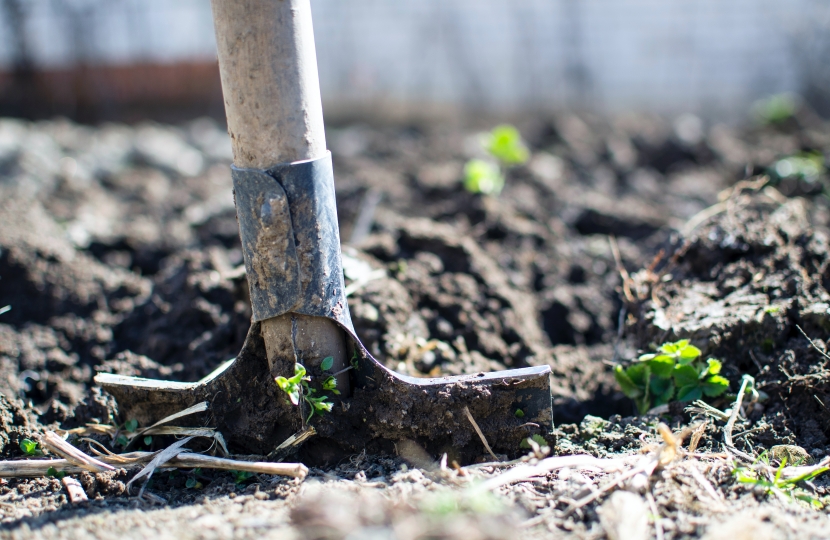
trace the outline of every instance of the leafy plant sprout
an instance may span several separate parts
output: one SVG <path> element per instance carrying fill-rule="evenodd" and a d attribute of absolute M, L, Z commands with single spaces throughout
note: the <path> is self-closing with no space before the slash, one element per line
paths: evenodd
<path fill-rule="evenodd" d="M 21 450 L 26 456 L 30 457 L 34 457 L 43 455 L 42 451 L 39 448 L 38 442 L 30 439 L 24 439 L 19 442 L 19 446 Z"/>
<path fill-rule="evenodd" d="M 274 378 L 277 384 L 288 396 L 291 403 L 296 406 L 300 405 L 301 401 L 307 403 L 310 409 L 309 416 L 304 420 L 307 424 L 315 414 L 322 416 L 326 412 L 331 412 L 333 404 L 327 395 L 314 396 L 318 391 L 310 386 L 311 378 L 302 364 L 296 362 L 294 376 L 288 378 L 281 376 Z M 322 381 L 322 389 L 338 395 L 341 393 L 336 388 L 336 380 L 334 375 L 329 375 Z M 333 357 L 325 357 L 320 366 L 323 371 L 331 370 L 334 361 Z"/>
<path fill-rule="evenodd" d="M 712 358 L 702 361 L 700 349 L 690 344 L 688 339 L 661 345 L 656 353 L 641 355 L 635 363 L 628 367 L 615 366 L 614 375 L 624 394 L 634 400 L 640 413 L 644 414 L 654 407 L 666 404 L 672 401 L 688 402 L 700 399 L 704 396 L 715 397 L 724 393 L 729 388 L 729 381 L 720 375 L 722 365 L 720 361 Z"/>
<path fill-rule="evenodd" d="M 464 187 L 468 192 L 490 195 L 498 195 L 505 185 L 504 169 L 508 167 L 523 164 L 529 159 L 529 150 L 522 140 L 521 135 L 515 127 L 508 125 L 499 125 L 482 137 L 481 144 L 492 160 L 472 159 L 465 164 L 464 171 Z"/>
<path fill-rule="evenodd" d="M 793 477 L 784 478 L 783 474 L 787 463 L 787 457 L 782 458 L 779 467 L 774 470 L 774 475 L 770 472 L 768 452 L 763 452 L 751 467 L 737 467 L 732 470 L 739 483 L 752 485 L 767 494 L 773 494 L 784 500 L 791 501 L 796 500 L 804 502 L 815 508 L 820 509 L 824 507 L 826 502 L 814 497 L 806 490 L 798 486 L 802 482 L 808 482 L 827 472 L 830 468 L 825 466 L 808 468 L 804 473 Z M 759 463 L 764 466 L 758 468 Z"/>

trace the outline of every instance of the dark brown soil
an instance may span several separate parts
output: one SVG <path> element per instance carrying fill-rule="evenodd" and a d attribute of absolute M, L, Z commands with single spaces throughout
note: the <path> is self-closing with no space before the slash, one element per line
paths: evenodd
<path fill-rule="evenodd" d="M 509 170 L 506 190 L 497 198 L 470 194 L 459 183 L 464 161 L 475 154 L 475 130 L 441 125 L 331 128 L 328 138 L 334 155 L 341 237 L 348 241 L 375 193 L 381 195 L 370 232 L 345 246 L 347 285 L 374 270 L 383 270 L 349 296 L 349 305 L 357 332 L 371 352 L 393 369 L 412 375 L 459 374 L 547 364 L 553 369 L 557 453 L 590 453 L 601 456 L 638 451 L 654 433 L 652 421 L 633 417 L 633 404 L 618 391 L 610 367 L 662 341 L 689 337 L 707 353 L 721 357 L 734 394 L 742 374 L 752 373 L 765 397 L 735 429 L 754 430 L 737 443 L 746 452 L 786 443 L 802 445 L 814 458 L 830 452 L 830 390 L 826 360 L 798 330 L 798 324 L 822 351 L 830 328 L 829 206 L 821 195 L 823 178 L 809 181 L 773 178 L 766 194 L 752 185 L 730 191 L 737 182 L 767 171 L 777 159 L 808 149 L 830 153 L 830 129 L 816 120 L 804 117 L 787 125 L 740 131 L 716 124 L 698 141 L 683 140 L 663 119 L 639 116 L 609 120 L 564 115 L 518 124 L 534 152 L 529 164 Z M 241 258 L 224 133 L 206 119 L 178 128 L 152 125 L 84 127 L 61 121 L 32 124 L 0 119 L 0 305 L 13 308 L 0 316 L 0 456 L 20 458 L 19 440 L 54 427 L 72 428 L 90 421 L 121 422 L 114 402 L 91 384 L 97 371 L 195 382 L 241 350 L 251 315 Z M 312 499 L 292 483 L 259 477 L 237 487 L 229 473 L 201 473 L 202 491 L 184 487 L 189 474 L 158 473 L 151 489 L 175 507 L 159 523 L 200 519 L 220 537 L 223 525 L 207 523 L 213 515 L 230 515 L 243 506 L 229 493 L 247 493 L 251 512 L 265 504 L 285 534 L 341 538 L 351 529 L 386 531 L 400 523 L 418 522 L 427 536 L 454 537 L 453 530 L 477 530 L 481 538 L 509 537 L 517 524 L 536 515 L 535 497 L 511 490 L 509 506 L 480 523 L 469 508 L 450 521 L 420 522 L 429 503 L 408 504 L 408 494 L 435 488 L 417 468 L 406 473 L 401 456 L 362 455 L 313 472 L 318 481 L 359 477 L 359 481 Z M 80 478 L 92 501 L 87 509 L 72 510 L 55 479 L 10 480 L 0 486 L 4 528 L 21 535 L 32 526 L 44 536 L 60 536 L 50 523 L 74 523 L 93 537 L 98 516 L 110 509 L 150 508 L 123 493 L 127 474 Z M 665 531 L 668 538 L 703 535 L 712 516 L 697 508 L 702 525 L 683 519 L 690 510 L 666 491 L 657 502 L 679 527 Z M 594 537 L 603 534 L 594 507 L 584 514 L 543 522 L 559 534 Z M 624 265 L 633 275 L 633 297 L 626 298 L 609 239 L 616 238 Z M 721 211 L 684 232 L 687 221 L 718 202 L 720 193 L 732 194 Z M 351 488 L 375 477 L 391 494 L 380 504 L 369 488 Z M 336 519 L 319 508 L 383 508 Z M 229 518 L 235 537 L 255 536 L 256 527 Z M 679 428 L 691 419 L 680 407 L 673 407 L 666 418 Z M 728 473 L 715 487 L 732 490 Z M 719 450 L 712 432 L 703 447 Z M 132 516 L 110 530 L 131 528 Z"/>

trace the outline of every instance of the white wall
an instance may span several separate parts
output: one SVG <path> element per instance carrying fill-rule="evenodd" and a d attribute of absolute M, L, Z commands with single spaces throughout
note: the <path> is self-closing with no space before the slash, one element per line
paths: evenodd
<path fill-rule="evenodd" d="M 803 56 L 812 44 L 804 40 L 827 39 L 828 11 L 821 0 L 312 0 L 322 89 L 327 106 L 369 107 L 377 103 L 420 105 L 459 105 L 502 111 L 570 106 L 616 111 L 634 108 L 663 112 L 694 111 L 706 114 L 741 114 L 757 97 L 786 90 L 798 91 L 816 62 Z M 40 66 L 63 66 L 79 57 L 110 63 L 212 59 L 214 43 L 209 0 L 28 0 L 29 16 L 25 30 L 32 54 Z M 11 54 L 8 23 L 0 20 L 0 65 L 9 65 Z"/>

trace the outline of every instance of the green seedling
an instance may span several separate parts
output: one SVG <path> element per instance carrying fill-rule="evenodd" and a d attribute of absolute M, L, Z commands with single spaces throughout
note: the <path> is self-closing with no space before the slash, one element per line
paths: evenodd
<path fill-rule="evenodd" d="M 532 440 L 540 446 L 547 446 L 547 441 L 542 436 L 538 434 L 534 434 L 530 439 Z M 523 439 L 520 444 L 520 448 L 525 449 L 531 449 L 531 445 L 528 439 Z"/>
<path fill-rule="evenodd" d="M 796 500 L 804 502 L 817 509 L 823 508 L 825 503 L 800 487 L 798 483 L 810 481 L 830 470 L 830 467 L 815 467 L 795 477 L 783 478 L 783 473 L 788 462 L 785 456 L 781 461 L 779 467 L 775 470 L 775 474 L 771 476 L 755 468 L 736 467 L 733 471 L 739 483 L 752 485 L 760 489 L 767 494 L 773 494 L 790 501 Z M 769 461 L 765 452 L 758 460 L 769 466 Z"/>
<path fill-rule="evenodd" d="M 523 418 L 525 415 L 524 411 L 521 409 L 517 409 L 514 414 L 516 418 Z"/>
<path fill-rule="evenodd" d="M 786 93 L 782 93 L 760 100 L 753 105 L 753 111 L 757 119 L 764 125 L 771 125 L 780 124 L 790 119 L 797 113 L 799 106 L 799 100 L 792 94 Z"/>
<path fill-rule="evenodd" d="M 137 430 L 139 425 L 137 419 L 130 419 L 121 426 L 120 431 L 128 433 L 133 433 Z M 125 447 L 130 443 L 130 438 L 126 435 L 124 433 L 120 433 L 117 437 L 115 443 L 120 446 Z M 145 440 L 146 443 L 146 437 Z"/>
<path fill-rule="evenodd" d="M 143 441 L 146 446 L 151 446 L 153 441 L 153 437 L 148 435 L 143 438 Z"/>
<path fill-rule="evenodd" d="M 38 442 L 30 439 L 24 439 L 20 441 L 19 446 L 25 455 L 30 457 L 34 457 L 43 455 L 42 451 L 39 448 Z"/>
<path fill-rule="evenodd" d="M 186 488 L 191 489 L 200 489 L 204 486 L 197 478 L 202 472 L 202 468 L 194 468 L 187 479 L 185 484 Z"/>
<path fill-rule="evenodd" d="M 252 477 L 254 474 L 248 471 L 244 471 L 230 470 L 234 477 L 234 482 L 238 485 L 242 484 Z"/>
<path fill-rule="evenodd" d="M 523 164 L 529 159 L 529 153 L 528 149 L 524 143 L 518 130 L 514 127 L 510 125 L 499 125 L 484 137 L 483 144 L 486 151 L 504 165 L 516 165 Z"/>
<path fill-rule="evenodd" d="M 472 193 L 479 193 L 487 195 L 495 195 L 500 193 L 504 186 L 505 182 L 499 167 L 497 164 L 478 159 L 473 159 L 468 161 L 464 168 L 464 186 L 466 190 Z"/>
<path fill-rule="evenodd" d="M 57 470 L 53 467 L 49 467 L 46 472 L 46 476 L 49 477 L 53 477 L 59 480 L 63 479 L 65 477 L 66 473 L 65 471 L 59 471 Z"/>
<path fill-rule="evenodd" d="M 358 356 L 357 354 L 357 350 L 354 350 L 353 353 L 352 357 L 350 360 L 350 364 L 353 369 L 357 370 L 359 366 Z"/>
<path fill-rule="evenodd" d="M 623 393 L 634 400 L 641 415 L 653 408 L 673 401 L 688 402 L 700 399 L 704 396 L 711 397 L 719 396 L 729 388 L 729 381 L 720 375 L 722 363 L 715 359 L 700 360 L 701 351 L 686 340 L 681 341 L 661 345 L 656 353 L 641 355 L 637 362 L 626 368 L 617 365 L 614 371 L 615 377 Z"/>
<path fill-rule="evenodd" d="M 778 160 L 773 166 L 771 172 L 773 176 L 779 179 L 792 178 L 796 178 L 810 183 L 814 182 L 822 175 L 826 172 L 824 155 L 820 152 L 814 151 L 812 152 L 804 152 Z"/>
<path fill-rule="evenodd" d="M 530 154 L 528 148 L 524 143 L 519 132 L 515 127 L 508 125 L 499 125 L 482 137 L 482 147 L 495 162 L 481 159 L 473 159 L 467 162 L 464 169 L 464 187 L 468 192 L 489 195 L 498 195 L 505 185 L 504 172 L 505 168 L 526 163 Z"/>
<path fill-rule="evenodd" d="M 326 395 L 315 396 L 317 390 L 309 386 L 311 378 L 306 375 L 307 371 L 301 364 L 295 363 L 295 375 L 289 379 L 281 376 L 275 378 L 277 385 L 288 395 L 289 399 L 293 405 L 298 406 L 301 399 L 309 405 L 310 411 L 306 421 L 308 423 L 315 414 L 322 415 L 326 412 L 330 412 L 334 403 L 326 401 L 330 398 Z M 329 376 L 323 383 L 324 389 L 333 391 L 339 394 L 336 390 L 336 378 Z M 330 369 L 333 363 L 333 358 L 328 363 Z M 320 364 L 322 365 L 332 357 L 328 357 Z"/>

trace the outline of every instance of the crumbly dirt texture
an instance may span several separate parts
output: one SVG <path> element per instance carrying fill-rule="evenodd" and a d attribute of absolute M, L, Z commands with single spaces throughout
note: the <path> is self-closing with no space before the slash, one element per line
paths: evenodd
<path fill-rule="evenodd" d="M 372 354 L 398 372 L 419 376 L 471 373 L 548 364 L 552 368 L 555 430 L 549 456 L 588 455 L 603 461 L 564 467 L 543 460 L 546 449 L 516 448 L 524 463 L 461 466 L 408 444 L 377 447 L 332 461 L 313 461 L 306 481 L 205 470 L 158 470 L 140 499 L 125 487 L 135 471 L 76 475 L 90 501 L 74 505 L 57 478 L 0 479 L 0 538 L 516 538 L 826 538 L 828 481 L 822 476 L 783 492 L 740 480 L 734 469 L 754 466 L 723 447 L 726 416 L 676 403 L 642 417 L 617 388 L 612 370 L 665 341 L 688 338 L 708 356 L 721 358 L 731 390 L 708 403 L 720 411 L 731 411 L 743 374 L 753 376 L 758 394 L 747 398 L 731 429 L 736 451 L 755 457 L 768 450 L 773 471 L 783 457 L 809 467 L 830 454 L 830 361 L 825 349 L 830 329 L 830 213 L 824 192 L 827 178 L 763 178 L 781 158 L 816 149 L 830 156 L 830 126 L 806 114 L 779 125 L 738 129 L 714 125 L 693 136 L 681 125 L 642 115 L 605 119 L 565 114 L 517 123 L 533 152 L 528 164 L 510 169 L 500 196 L 473 195 L 462 188 L 463 163 L 480 153 L 476 125 L 332 126 L 326 134 L 333 154 L 349 308 L 358 334 Z M 229 141 L 221 126 L 207 118 L 176 127 L 155 124 L 83 126 L 60 120 L 36 123 L 0 119 L 0 307 L 12 306 L 0 316 L 0 458 L 23 459 L 20 440 L 96 422 L 124 424 L 114 400 L 92 384 L 96 371 L 195 382 L 240 351 L 250 324 L 251 313 L 231 189 Z M 496 486 L 506 472 L 542 462 L 550 469 Z M 659 421 L 686 438 L 681 447 L 657 432 Z M 158 437 L 130 449 L 162 449 L 174 439 Z M 106 436 L 95 440 L 118 453 L 122 448 Z M 90 443 L 72 438 L 77 447 L 90 452 Z M 479 462 L 492 460 L 481 445 Z"/>

